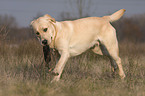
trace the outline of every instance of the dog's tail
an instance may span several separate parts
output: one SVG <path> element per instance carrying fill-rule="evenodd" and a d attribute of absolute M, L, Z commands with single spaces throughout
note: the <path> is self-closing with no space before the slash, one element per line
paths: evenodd
<path fill-rule="evenodd" d="M 119 20 L 123 15 L 126 10 L 125 9 L 121 9 L 111 15 L 107 16 L 105 16 L 102 18 L 109 20 L 109 22 L 113 22 Z"/>

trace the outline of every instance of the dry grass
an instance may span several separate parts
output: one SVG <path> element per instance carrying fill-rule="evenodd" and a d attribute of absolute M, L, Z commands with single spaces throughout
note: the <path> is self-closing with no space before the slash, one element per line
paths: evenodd
<path fill-rule="evenodd" d="M 112 78 L 111 73 L 110 63 L 108 58 L 102 56 L 98 56 L 89 51 L 79 56 L 70 59 L 67 63 L 61 78 L 60 82 L 54 83 L 50 83 L 52 76 L 48 75 L 48 70 L 41 65 L 42 59 L 42 48 L 35 40 L 31 40 L 21 44 L 18 46 L 13 46 L 9 44 L 4 44 L 0 46 L 0 96 L 107 96 L 144 96 L 145 94 L 145 65 L 145 44 L 141 44 L 125 43 L 127 42 L 120 43 L 120 55 L 122 59 L 123 67 L 127 77 L 123 81 L 118 78 Z"/>

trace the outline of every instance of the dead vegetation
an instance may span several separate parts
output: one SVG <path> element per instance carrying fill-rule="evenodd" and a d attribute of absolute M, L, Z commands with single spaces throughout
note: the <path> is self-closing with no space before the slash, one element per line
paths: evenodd
<path fill-rule="evenodd" d="M 5 38 L 4 39 L 0 39 L 2 43 L 1 42 L 0 49 L 0 96 L 75 96 L 73 95 L 80 96 L 103 96 L 107 94 L 107 96 L 145 96 L 144 88 L 145 90 L 145 54 L 145 44 L 143 36 L 145 35 L 145 31 L 142 25 L 144 18 L 139 23 L 138 19 L 129 20 L 133 18 L 125 18 L 120 21 L 112 24 L 117 28 L 119 41 L 120 53 L 122 60 L 123 67 L 125 72 L 126 76 L 125 80 L 120 80 L 117 75 L 114 79 L 111 74 L 110 62 L 109 62 L 108 58 L 94 54 L 89 50 L 81 55 L 76 57 L 70 58 L 65 67 L 60 82 L 54 83 L 50 83 L 52 77 L 49 73 L 47 69 L 42 64 L 43 57 L 42 50 L 42 46 L 40 46 L 39 42 L 34 38 L 33 34 L 29 28 L 23 28 L 9 27 L 9 31 L 4 31 L 8 35 L 3 35 L 0 32 L 0 36 Z M 0 30 L 4 30 L 5 28 L 1 26 Z"/>
<path fill-rule="evenodd" d="M 142 54 L 145 54 L 145 44 L 142 44 L 141 47 L 136 47 L 136 44 L 128 44 L 120 43 L 120 49 L 123 66 L 126 74 L 126 77 L 124 81 L 120 81 L 119 77 L 113 78 L 111 74 L 110 62 L 109 62 L 108 58 L 102 56 L 98 56 L 89 51 L 79 56 L 71 58 L 68 62 L 64 70 L 63 75 L 59 83 L 50 83 L 52 76 L 48 72 L 47 68 L 41 65 L 42 61 L 42 49 L 36 40 L 34 40 L 25 42 L 17 47 L 10 48 L 8 44 L 0 47 L 0 84 L 0 92 L 1 96 L 57 96 L 66 96 L 70 95 L 75 96 L 73 95 L 82 96 L 94 96 L 99 95 L 103 96 L 103 95 L 107 94 L 107 96 L 121 96 L 119 95 L 128 96 L 128 95 L 135 96 L 144 96 L 145 83 L 144 85 L 145 79 L 145 67 L 144 60 L 145 56 Z"/>

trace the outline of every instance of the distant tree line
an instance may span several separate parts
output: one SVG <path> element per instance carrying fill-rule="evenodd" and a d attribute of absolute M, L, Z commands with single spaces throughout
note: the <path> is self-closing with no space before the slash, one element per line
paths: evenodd
<path fill-rule="evenodd" d="M 4 15 L 0 15 L 0 43 L 8 41 L 20 43 L 20 41 L 27 40 L 33 38 L 34 38 L 34 34 L 30 28 L 30 27 L 23 28 L 19 28 L 17 24 L 16 19 L 12 16 Z"/>
<path fill-rule="evenodd" d="M 118 21 L 113 23 L 113 26 L 116 28 L 119 41 L 123 41 L 123 40 L 135 42 L 145 42 L 145 27 L 144 29 L 145 21 L 145 14 L 141 14 L 143 15 L 138 15 L 130 17 L 125 17 Z"/>
<path fill-rule="evenodd" d="M 116 22 L 112 23 L 112 25 L 116 28 L 117 32 L 117 36 L 119 40 L 119 42 L 125 41 L 136 42 L 145 42 L 145 27 L 144 29 L 145 21 L 145 14 L 141 14 L 143 15 L 138 15 L 130 17 L 124 17 L 120 20 Z M 10 16 L 1 16 L 0 14 L 0 43 L 9 41 L 17 43 L 20 43 L 21 41 L 28 40 L 33 38 L 34 40 L 35 36 L 33 30 L 29 27 L 21 28 L 20 29 L 17 25 L 16 19 L 14 17 Z M 66 17 L 67 21 L 69 19 L 70 20 L 71 18 L 70 17 L 67 19 Z M 73 17 L 72 20 L 73 19 L 74 19 Z"/>

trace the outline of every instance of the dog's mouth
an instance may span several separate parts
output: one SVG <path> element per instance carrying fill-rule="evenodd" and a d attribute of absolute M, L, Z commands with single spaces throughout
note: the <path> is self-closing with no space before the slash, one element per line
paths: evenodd
<path fill-rule="evenodd" d="M 60 56 L 57 50 L 51 49 L 50 49 L 49 45 L 45 45 L 44 47 L 43 45 L 43 52 L 45 63 L 45 68 L 46 66 L 49 70 L 50 73 L 54 68 L 55 65 L 58 60 L 59 57 L 60 59 Z M 54 74 L 53 73 L 53 75 L 54 75 Z M 57 75 L 57 74 L 56 73 L 56 75 Z"/>
<path fill-rule="evenodd" d="M 45 47 L 50 45 L 46 44 L 42 44 L 41 42 L 41 46 Z"/>
<path fill-rule="evenodd" d="M 48 41 L 47 40 L 43 40 L 42 43 L 43 46 L 48 46 Z"/>
<path fill-rule="evenodd" d="M 50 49 L 49 45 L 45 44 L 44 43 L 43 50 L 44 59 L 45 61 L 47 66 L 45 66 L 49 68 L 47 69 L 50 69 L 49 63 L 51 60 L 51 56 Z"/>

